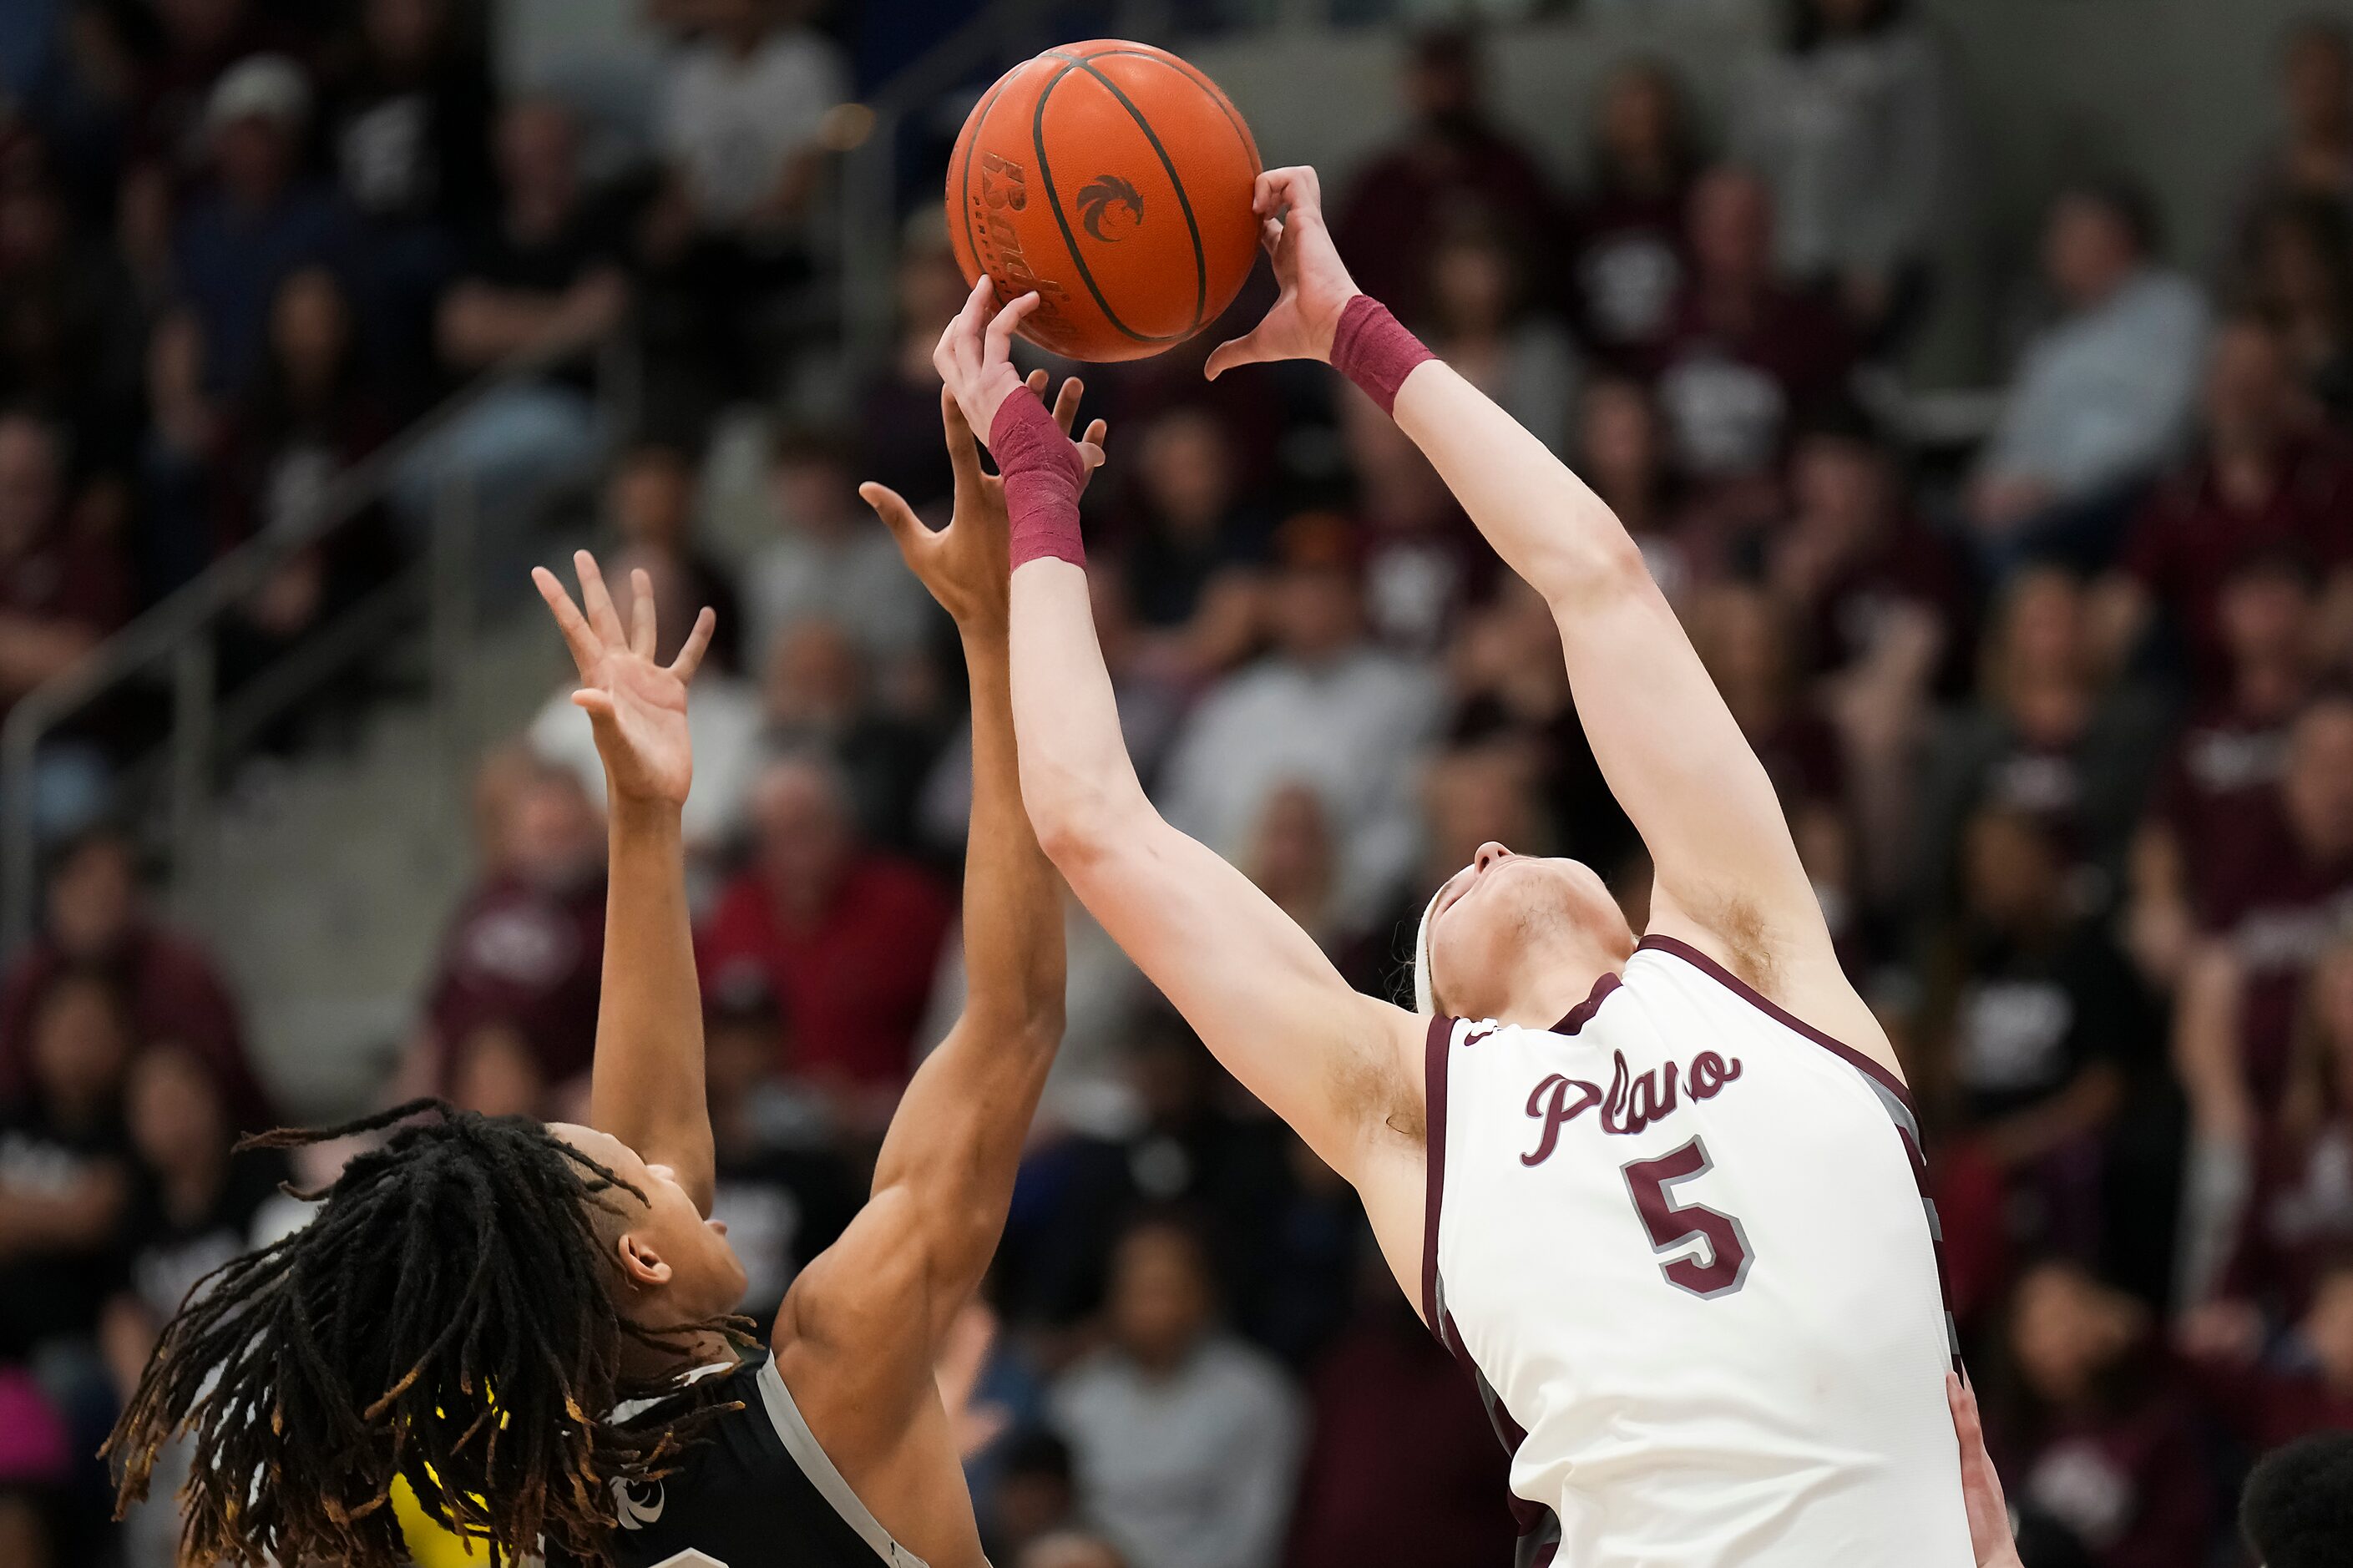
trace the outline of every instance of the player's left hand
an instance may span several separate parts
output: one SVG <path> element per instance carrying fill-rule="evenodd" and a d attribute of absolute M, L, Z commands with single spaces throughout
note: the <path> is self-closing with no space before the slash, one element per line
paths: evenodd
<path fill-rule="evenodd" d="M 572 700 L 588 713 L 614 799 L 682 806 L 691 788 L 692 767 L 687 720 L 687 688 L 710 643 L 716 614 L 705 606 L 676 658 L 667 666 L 656 663 L 657 625 L 650 577 L 641 570 L 633 574 L 631 623 L 626 631 L 594 557 L 585 550 L 575 553 L 585 615 L 551 571 L 535 567 L 533 579 L 554 616 L 575 661 L 582 685 Z"/>
<path fill-rule="evenodd" d="M 942 410 L 945 438 L 955 475 L 954 510 L 947 528 L 936 531 L 923 522 L 902 497 L 880 483 L 862 483 L 859 493 L 889 527 L 909 567 L 965 634 L 1001 634 L 1008 622 L 1009 584 L 1008 543 L 1008 521 L 1002 479 L 983 470 L 974 428 L 952 389 L 943 389 Z M 1052 403 L 1052 417 L 1067 436 L 1074 427 L 1084 384 L 1075 376 L 1064 380 Z M 1096 418 L 1076 443 L 1091 471 L 1103 461 L 1107 425 Z M 1051 380 L 1042 368 L 1020 383 L 1042 399 Z"/>

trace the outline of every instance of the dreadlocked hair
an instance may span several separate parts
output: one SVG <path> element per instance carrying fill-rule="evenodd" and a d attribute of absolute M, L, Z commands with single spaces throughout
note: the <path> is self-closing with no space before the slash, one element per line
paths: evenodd
<path fill-rule="evenodd" d="M 616 1271 L 597 1237 L 594 1209 L 618 1215 L 615 1192 L 643 1193 L 531 1120 L 482 1116 L 425 1099 L 329 1129 L 275 1131 L 244 1140 L 237 1149 L 298 1147 L 397 1126 L 383 1144 L 353 1159 L 325 1192 L 292 1195 L 322 1204 L 310 1226 L 206 1275 L 167 1326 L 105 1450 L 123 1464 L 119 1506 L 144 1498 L 160 1447 L 184 1435 L 192 1441 L 191 1478 L 181 1493 L 185 1560 L 245 1568 L 325 1562 L 362 1568 L 393 1568 L 408 1562 L 390 1500 L 396 1479 L 406 1479 L 427 1519 L 485 1550 L 494 1568 L 556 1547 L 588 1563 L 608 1563 L 613 1484 L 658 1480 L 726 1405 L 691 1391 L 623 1424 L 610 1415 L 619 1404 L 679 1392 L 677 1380 L 624 1373 L 630 1342 L 682 1360 L 712 1332 L 744 1344 L 746 1324 L 733 1318 L 649 1330 L 621 1314 L 609 1293 Z"/>

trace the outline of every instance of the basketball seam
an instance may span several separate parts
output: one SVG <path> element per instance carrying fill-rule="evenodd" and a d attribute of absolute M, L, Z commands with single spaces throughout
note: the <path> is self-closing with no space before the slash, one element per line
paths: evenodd
<path fill-rule="evenodd" d="M 1255 169 L 1263 173 L 1263 162 L 1253 137 L 1216 83 L 1179 57 L 1134 48 L 1104 49 L 1082 58 L 1089 60 L 1109 58 L 1134 58 L 1172 68 L 1207 93 L 1234 128 Z"/>
<path fill-rule="evenodd" d="M 1206 306 L 1206 258 L 1196 220 L 1176 170 L 1152 127 L 1130 100 L 1109 79 L 1088 66 L 1086 58 L 1050 49 L 1043 56 L 1065 62 L 1040 91 L 1033 119 L 1033 144 L 1047 197 L 1073 263 L 1109 324 L 1135 342 L 1171 343 L 1181 341 L 1199 329 Z M 1188 227 L 1196 261 L 1196 304 L 1191 323 L 1183 331 L 1168 334 L 1144 334 L 1127 326 L 1113 310 L 1080 251 L 1052 179 L 1043 129 L 1043 116 L 1052 90 L 1073 70 L 1082 69 L 1110 92 L 1145 136 L 1163 164 Z"/>

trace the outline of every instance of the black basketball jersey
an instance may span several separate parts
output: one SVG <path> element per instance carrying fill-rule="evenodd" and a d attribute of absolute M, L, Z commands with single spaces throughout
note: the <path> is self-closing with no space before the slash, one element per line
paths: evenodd
<path fill-rule="evenodd" d="M 612 1552 L 620 1568 L 925 1568 L 921 1560 L 896 1542 L 861 1503 L 817 1442 L 767 1352 L 712 1375 L 706 1387 L 719 1402 L 742 1405 L 719 1416 L 685 1456 L 680 1469 L 660 1481 L 633 1488 L 616 1485 Z M 549 1568 L 574 1568 L 561 1552 L 550 1554 Z"/>

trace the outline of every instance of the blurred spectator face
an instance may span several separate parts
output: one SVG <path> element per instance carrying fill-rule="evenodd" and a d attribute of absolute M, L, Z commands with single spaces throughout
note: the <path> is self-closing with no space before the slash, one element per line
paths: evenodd
<path fill-rule="evenodd" d="M 2084 309 L 2099 304 L 2137 270 L 2145 259 L 2129 223 L 2109 202 L 2089 193 L 2078 192 L 2066 195 L 2054 205 L 2047 224 L 2043 249 L 2044 274 L 2061 299 L 2072 308 Z"/>
<path fill-rule="evenodd" d="M 1726 584 L 1708 594 L 1694 619 L 1694 634 L 1701 646 L 1703 661 L 1720 688 L 1746 694 L 1771 693 L 1782 687 L 1791 662 L 1787 638 L 1771 598 L 1761 589 L 1750 584 Z"/>
<path fill-rule="evenodd" d="M 1603 161 L 1621 173 L 1671 173 L 1679 156 L 1682 138 L 1680 100 L 1672 79 L 1661 67 L 1641 62 L 1620 69 L 1611 79 L 1601 103 L 1597 134 Z"/>
<path fill-rule="evenodd" d="M 1333 848 L 1322 799 L 1312 787 L 1296 782 L 1279 786 L 1269 797 L 1259 820 L 1246 860 L 1259 887 L 1281 902 L 1291 897 L 1314 898 L 1329 887 L 1333 870 Z"/>
<path fill-rule="evenodd" d="M 2084 667 L 2083 591 L 2076 580 L 2063 570 L 2050 568 L 2027 571 L 2013 579 L 1997 636 L 1996 662 L 2010 684 L 2017 680 L 2080 676 Z"/>
<path fill-rule="evenodd" d="M 528 883 L 543 889 L 559 889 L 576 885 L 593 870 L 602 848 L 603 826 L 600 815 L 569 768 L 540 767 L 518 789 L 508 805 L 503 848 L 507 865 Z"/>
<path fill-rule="evenodd" d="M 1189 1352 L 1209 1327 L 1214 1300 L 1206 1263 L 1197 1240 L 1174 1226 L 1147 1224 L 1129 1232 L 1117 1246 L 1113 1260 L 1108 1305 L 1111 1331 L 1121 1350 L 1145 1368 L 1163 1371 L 1173 1367 Z"/>
<path fill-rule="evenodd" d="M 616 523 L 628 542 L 670 553 L 686 539 L 693 514 L 695 478 L 683 454 L 669 447 L 649 446 L 636 448 L 622 461 L 612 481 L 611 503 Z"/>
<path fill-rule="evenodd" d="M 1155 517 L 1180 537 L 1197 541 L 1208 537 L 1223 519 L 1233 497 L 1233 456 L 1227 432 L 1214 416 L 1200 408 L 1179 408 L 1160 416 L 1145 432 L 1138 455 L 1138 481 Z"/>
<path fill-rule="evenodd" d="M 807 621 L 794 626 L 777 641 L 772 654 L 765 696 L 766 715 L 772 722 L 786 725 L 805 724 L 828 728 L 847 724 L 860 710 L 865 689 L 865 668 L 858 649 L 843 628 L 830 622 Z"/>
<path fill-rule="evenodd" d="M 316 386 L 332 380 L 350 345 L 350 317 L 343 289 L 331 271 L 312 266 L 293 273 L 280 287 L 273 303 L 269 339 L 275 356 L 295 385 Z"/>
<path fill-rule="evenodd" d="M 1018 1551 L 1031 1543 L 1044 1544 L 1045 1538 L 1067 1526 L 1076 1508 L 1071 1458 L 1067 1447 L 1049 1433 L 1038 1432 L 1017 1437 L 1007 1454 L 991 1510 L 999 1539 Z M 1017 1566 L 1029 1559 L 1017 1556 Z"/>
<path fill-rule="evenodd" d="M 1790 484 L 1797 511 L 1810 524 L 1826 531 L 1842 542 L 1858 542 L 1877 533 L 1887 519 L 1894 488 L 1884 454 L 1866 441 L 1843 434 L 1816 433 L 1802 438 L 1791 460 Z"/>
<path fill-rule="evenodd" d="M 2239 447 L 2267 445 L 2292 423 L 2296 406 L 2296 390 L 2284 344 L 2276 332 L 2259 321 L 2242 318 L 2230 322 L 2217 336 L 2211 350 L 2204 386 L 2204 406 L 2208 426 L 2218 443 Z"/>
<path fill-rule="evenodd" d="M 755 786 L 753 806 L 757 863 L 773 893 L 788 907 L 814 909 L 824 901 L 848 866 L 855 847 L 852 822 L 836 776 L 817 763 L 797 757 L 772 762 Z"/>
<path fill-rule="evenodd" d="M 1363 633 L 1362 589 L 1354 573 L 1340 567 L 1293 567 L 1277 574 L 1271 600 L 1275 642 L 1289 658 L 1317 663 L 1344 652 L 1355 645 Z"/>
<path fill-rule="evenodd" d="M 1461 233 L 1442 243 L 1432 255 L 1430 281 L 1433 308 L 1447 331 L 1464 336 L 1485 336 L 1505 327 L 1514 308 L 1518 287 L 1516 259 L 1501 237 L 1488 231 Z"/>
<path fill-rule="evenodd" d="M 512 203 L 528 207 L 568 207 L 577 182 L 577 135 L 572 115 L 561 105 L 548 99 L 526 99 L 509 109 L 501 119 L 496 135 L 497 163 Z"/>
<path fill-rule="evenodd" d="M 0 1492 L 0 1561 L 24 1568 L 51 1568 L 56 1560 L 51 1553 L 47 1522 L 39 1506 L 31 1496 Z"/>
<path fill-rule="evenodd" d="M 2328 1383 L 2339 1388 L 2353 1386 L 2353 1260 L 2332 1264 L 2317 1283 L 2312 1302 L 2299 1326 L 2302 1338 Z"/>
<path fill-rule="evenodd" d="M 100 960 L 111 954 L 132 930 L 139 911 L 140 901 L 134 857 L 127 840 L 103 834 L 82 842 L 56 868 L 47 889 L 47 909 L 49 933 L 65 954 L 79 960 Z"/>
<path fill-rule="evenodd" d="M 1215 1063 L 1204 1046 L 1181 1025 L 1172 1022 L 1147 1029 L 1129 1047 L 1127 1064 L 1129 1080 L 1150 1126 L 1164 1129 L 1184 1127 L 1204 1113 L 1210 1104 L 1216 1078 Z"/>
<path fill-rule="evenodd" d="M 300 111 L 287 104 L 264 111 L 243 112 L 221 120 L 212 128 L 210 145 L 215 169 L 225 190 L 239 205 L 261 207 L 274 201 L 290 176 L 301 127 Z"/>
<path fill-rule="evenodd" d="M 739 1107 L 746 1101 L 774 1072 L 783 1054 L 782 1027 L 772 1007 L 755 1012 L 714 1012 L 705 1019 L 705 1069 L 707 1098 L 713 1106 Z"/>
<path fill-rule="evenodd" d="M 2221 637 L 2234 666 L 2276 668 L 2283 664 L 2302 665 L 2311 646 L 2316 610 L 2315 593 L 2306 579 L 2284 562 L 2258 563 L 2235 573 L 2224 583 L 2216 607 Z"/>
<path fill-rule="evenodd" d="M 1758 177 L 1738 168 L 1719 168 L 1705 175 L 1693 192 L 1689 215 L 1690 244 L 1704 281 L 1715 287 L 1756 287 L 1769 277 L 1773 215 L 1769 191 Z"/>
<path fill-rule="evenodd" d="M 2016 813 L 1996 810 L 1978 813 L 1969 823 L 1962 845 L 1963 895 L 1971 915 L 1996 931 L 2023 932 L 2045 928 L 2057 907 L 2062 888 L 2062 868 L 2049 838 L 2031 819 Z"/>
<path fill-rule="evenodd" d="M 2306 1003 L 2322 1053 L 2318 1064 L 2322 1082 L 2334 1088 L 2322 1089 L 2322 1108 L 2341 1114 L 2353 1114 L 2353 940 L 2340 936 L 2316 961 L 2309 979 Z"/>
<path fill-rule="evenodd" d="M 2011 1355 L 2026 1385 L 2039 1400 L 2063 1407 L 2078 1404 L 2091 1393 L 2098 1377 L 2130 1351 L 2141 1331 L 2140 1310 L 2131 1300 L 2104 1287 L 2070 1263 L 2045 1263 L 2030 1271 L 2017 1288 L 2010 1330 Z"/>
<path fill-rule="evenodd" d="M 2264 220 L 2258 229 L 2253 267 L 2259 295 L 2264 306 L 2301 323 L 2316 320 L 2342 331 L 2348 324 L 2343 317 L 2353 303 L 2353 238 L 2342 207 L 2330 198 L 2309 198 L 2285 205 Z"/>
<path fill-rule="evenodd" d="M 777 515 L 788 531 L 831 531 L 843 521 L 856 518 L 863 509 L 851 504 L 856 496 L 856 482 L 839 450 L 822 441 L 795 438 L 781 445 L 770 469 L 770 493 Z"/>
<path fill-rule="evenodd" d="M 1479 110 L 1480 87 L 1475 48 L 1471 40 L 1461 34 L 1450 32 L 1430 35 L 1418 43 L 1405 79 L 1405 95 L 1414 115 L 1424 123 L 1445 129 L 1458 128 L 1475 121 Z"/>
<path fill-rule="evenodd" d="M 132 1050 L 131 1030 L 118 997 L 105 983 L 89 974 L 69 974 L 52 984 L 35 1011 L 31 1026 L 31 1059 L 34 1077 L 51 1110 L 77 1119 L 90 1116 L 107 1105 L 121 1089 Z"/>
<path fill-rule="evenodd" d="M 53 184 L 44 177 L 36 175 L 0 182 L 0 271 L 37 268 L 60 254 L 68 230 L 67 213 Z"/>
<path fill-rule="evenodd" d="M 142 1159 L 157 1172 L 175 1173 L 206 1170 L 219 1161 L 229 1148 L 233 1130 L 216 1079 L 198 1058 L 182 1047 L 163 1044 L 142 1052 L 131 1068 L 126 1091 L 126 1110 L 130 1133 Z"/>
<path fill-rule="evenodd" d="M 1657 411 L 1642 385 L 1630 380 L 1607 379 L 1593 383 L 1581 400 L 1577 447 L 1583 455 L 1581 468 L 1605 496 L 1645 493 L 1655 484 L 1663 463 L 1664 447 Z"/>
<path fill-rule="evenodd" d="M 2290 823 L 2306 847 L 2324 854 L 2338 854 L 2353 848 L 2353 699 L 2333 698 L 2313 704 L 2300 718 L 2292 731 L 2281 788 Z"/>
<path fill-rule="evenodd" d="M 29 416 L 0 416 L 0 560 L 30 549 L 46 536 L 56 516 L 61 500 L 61 479 L 55 436 L 42 424 Z"/>
<path fill-rule="evenodd" d="M 1072 1532 L 1055 1533 L 1031 1542 L 1018 1556 L 1014 1568 L 1124 1568 L 1124 1561 L 1110 1543 L 1093 1535 Z"/>
<path fill-rule="evenodd" d="M 364 40 L 379 66 L 398 69 L 416 69 L 428 63 L 438 50 L 447 19 L 443 0 L 366 0 L 361 16 Z"/>
<path fill-rule="evenodd" d="M 2318 140 L 2342 135 L 2353 107 L 2353 54 L 2342 31 L 2324 23 L 2299 28 L 2285 55 L 2283 76 L 2284 99 L 2291 128 L 2299 137 Z"/>
<path fill-rule="evenodd" d="M 490 1116 L 538 1116 L 546 1109 L 549 1086 L 540 1062 L 520 1033 L 507 1023 L 491 1022 L 479 1026 L 459 1042 L 452 1057 L 450 1097 L 459 1107 Z"/>
<path fill-rule="evenodd" d="M 1491 841 L 1529 844 L 1536 838 L 1538 813 L 1531 786 L 1533 769 L 1525 749 L 1507 742 L 1451 750 L 1431 763 L 1425 788 L 1430 840 L 1441 864 L 1451 868 L 1470 864 L 1482 845 Z"/>

